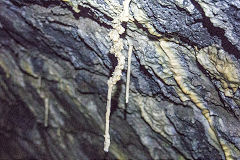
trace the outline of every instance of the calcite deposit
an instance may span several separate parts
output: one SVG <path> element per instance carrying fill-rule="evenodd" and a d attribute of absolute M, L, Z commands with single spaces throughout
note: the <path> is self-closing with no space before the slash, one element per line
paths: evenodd
<path fill-rule="evenodd" d="M 123 10 L 123 0 L 5 0 L 0 2 L 0 159 L 9 160 L 18 159 L 59 160 L 118 159 L 122 160 L 133 159 L 141 160 L 156 159 L 167 159 L 240 160 L 240 19 L 240 0 L 131 0 L 129 6 L 129 20 L 120 22 L 125 32 L 118 38 L 122 40 L 122 48 L 121 53 L 125 58 L 126 62 L 122 72 L 121 80 L 113 87 L 112 94 L 110 126 L 111 144 L 107 155 L 103 149 L 108 85 L 107 83 L 118 63 L 117 59 L 110 52 L 114 44 L 109 34 L 114 28 L 115 20 Z M 131 61 L 131 76 L 128 105 L 125 102 L 125 95 L 129 41 L 133 47 Z"/>

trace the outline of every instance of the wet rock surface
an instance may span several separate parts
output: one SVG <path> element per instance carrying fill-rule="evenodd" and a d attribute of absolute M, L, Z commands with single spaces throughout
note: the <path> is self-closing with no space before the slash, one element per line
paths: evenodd
<path fill-rule="evenodd" d="M 132 0 L 129 7 L 131 18 L 124 26 L 126 31 L 122 36 L 124 43 L 124 49 L 123 53 L 127 58 L 128 44 L 127 38 L 134 46 L 132 60 L 129 105 L 125 104 L 126 65 L 123 71 L 122 79 L 114 88 L 110 126 L 111 144 L 109 154 L 105 154 L 103 150 L 107 88 L 107 81 L 117 63 L 116 58 L 109 53 L 112 43 L 108 35 L 112 27 L 112 21 L 120 12 L 122 8 L 122 1 L 95 0 L 34 1 L 24 0 L 8 0 L 0 2 L 0 159 L 50 159 L 54 160 L 77 159 L 207 159 L 211 160 L 228 159 L 240 159 L 240 55 L 239 22 L 240 12 L 240 2 L 236 0 L 215 1 L 211 0 L 168 0 L 154 1 Z"/>

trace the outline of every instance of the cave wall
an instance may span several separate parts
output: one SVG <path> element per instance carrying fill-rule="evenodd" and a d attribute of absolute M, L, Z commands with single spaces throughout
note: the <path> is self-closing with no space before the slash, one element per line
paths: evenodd
<path fill-rule="evenodd" d="M 44 0 L 8 0 L 0 2 L 0 159 L 51 159 L 55 160 L 76 159 L 207 159 L 211 160 L 228 159 L 240 159 L 240 52 L 240 0 L 147 0 L 132 0 L 129 7 L 131 17 L 129 21 L 123 25 L 126 30 L 122 37 L 124 44 L 123 56 L 127 57 L 128 45 L 127 39 L 133 43 L 129 105 L 125 104 L 126 65 L 123 71 L 123 77 L 114 88 L 110 126 L 111 144 L 109 154 L 105 155 L 103 150 L 107 88 L 107 81 L 117 63 L 116 57 L 109 53 L 112 43 L 108 35 L 112 27 L 112 20 L 120 14 L 122 9 L 122 1 L 94 0 L 66 0 L 62 1 Z M 45 118 L 48 110 L 48 119 Z"/>

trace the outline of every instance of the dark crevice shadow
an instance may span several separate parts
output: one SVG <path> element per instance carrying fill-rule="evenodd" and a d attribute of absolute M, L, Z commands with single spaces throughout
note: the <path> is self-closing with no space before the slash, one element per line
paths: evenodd
<path fill-rule="evenodd" d="M 198 46 L 200 45 L 196 43 L 189 40 L 189 39 L 182 36 L 177 33 L 170 33 L 172 34 L 160 32 L 156 29 L 156 32 L 162 35 L 159 37 L 151 34 L 146 27 L 145 27 L 141 24 L 136 21 L 134 21 L 134 23 L 137 27 L 142 29 L 146 34 L 147 38 L 148 37 L 150 41 L 159 41 L 159 39 L 164 38 L 172 39 L 173 38 L 177 40 L 182 42 L 184 44 L 182 45 L 187 44 L 193 47 L 193 49 L 195 45 L 196 46 L 200 47 L 202 46 Z"/>
<path fill-rule="evenodd" d="M 78 20 L 80 16 L 81 17 L 88 18 L 96 22 L 101 26 L 106 27 L 104 28 L 111 29 L 112 27 L 112 26 L 103 22 L 100 17 L 101 15 L 102 19 L 104 19 L 110 23 L 113 19 L 105 14 L 101 12 L 96 8 L 90 5 L 91 9 L 86 7 L 81 6 L 77 6 L 80 11 L 81 12 L 77 13 L 73 10 L 71 6 L 70 7 L 67 3 L 57 0 L 10 0 L 11 3 L 18 7 L 28 6 L 36 4 L 42 6 L 46 8 L 57 6 L 62 6 L 60 7 L 65 8 L 71 11 L 76 20 Z M 95 13 L 91 10 L 93 10 L 100 13 L 100 16 L 99 16 Z"/>
<path fill-rule="evenodd" d="M 215 80 L 215 82 L 218 81 L 216 78 L 211 78 L 209 74 L 204 68 L 198 61 L 196 61 L 197 67 L 209 80 L 214 87 L 216 91 L 218 94 L 218 96 L 222 105 L 220 106 L 223 108 L 229 113 L 238 119 L 239 119 L 239 116 L 235 114 L 235 112 L 233 108 L 227 106 L 221 94 L 219 93 L 221 92 L 214 82 Z"/>
<path fill-rule="evenodd" d="M 64 5 L 62 2 L 61 6 L 62 8 L 66 8 L 71 11 L 73 15 L 77 21 L 80 17 L 87 18 L 88 18 L 98 23 L 99 25 L 108 29 L 112 29 L 112 26 L 103 22 L 98 15 L 95 14 L 97 13 L 95 13 L 89 8 L 81 6 L 78 6 L 78 8 L 80 12 L 78 13 L 75 12 L 72 8 L 72 7 L 64 3 Z M 92 9 L 103 14 L 103 18 L 110 22 L 110 21 L 114 20 L 112 18 L 106 15 L 101 12 L 96 8 L 91 6 Z"/>
<path fill-rule="evenodd" d="M 110 70 L 109 77 L 111 77 L 113 72 L 114 72 L 115 68 L 116 67 L 118 63 L 117 59 L 114 55 L 109 53 L 108 56 L 108 57 L 110 61 L 111 65 L 108 69 Z"/>
<path fill-rule="evenodd" d="M 114 112 L 118 109 L 119 109 L 120 94 L 122 91 L 121 83 L 122 85 L 123 81 L 121 80 L 119 81 L 118 81 L 116 85 L 115 84 L 116 89 L 112 96 L 111 105 L 111 113 L 113 113 L 109 116 L 112 116 Z"/>
<path fill-rule="evenodd" d="M 162 38 L 151 34 L 146 27 L 145 28 L 142 24 L 135 20 L 134 23 L 137 27 L 138 28 L 142 29 L 147 35 L 147 36 L 149 39 L 150 40 L 154 41 L 158 41 L 158 39 Z M 164 33 L 159 33 L 162 34 Z"/>
<path fill-rule="evenodd" d="M 204 28 L 206 28 L 211 36 L 216 36 L 221 40 L 221 44 L 224 50 L 235 57 L 235 58 L 240 59 L 240 52 L 237 48 L 237 47 L 232 44 L 225 35 L 225 30 L 219 27 L 214 26 L 212 22 L 211 23 L 210 18 L 205 15 L 205 13 L 200 5 L 194 0 L 190 0 L 192 3 L 200 13 L 202 15 L 203 19 L 199 20 L 199 22 L 202 22 Z"/>

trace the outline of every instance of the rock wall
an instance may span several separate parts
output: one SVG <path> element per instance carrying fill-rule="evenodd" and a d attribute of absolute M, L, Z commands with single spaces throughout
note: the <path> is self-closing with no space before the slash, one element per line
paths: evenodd
<path fill-rule="evenodd" d="M 0 159 L 37 159 L 41 160 L 114 159 L 202 159 L 206 160 L 235 159 L 240 160 L 240 19 L 240 0 L 230 0 L 131 0 L 129 10 L 131 16 L 128 22 L 121 25 L 127 30 L 121 35 L 124 45 L 123 53 L 127 58 L 128 40 L 132 41 L 133 47 L 129 105 L 125 104 L 126 65 L 123 71 L 122 80 L 114 87 L 110 126 L 111 144 L 109 154 L 105 155 L 103 150 L 107 88 L 107 81 L 118 62 L 114 56 L 109 53 L 112 43 L 108 35 L 112 27 L 112 22 L 122 11 L 122 0 L 62 0 L 7 0 L 0 2 Z"/>

